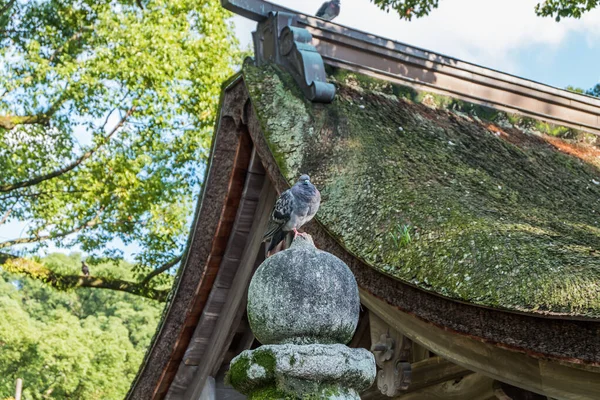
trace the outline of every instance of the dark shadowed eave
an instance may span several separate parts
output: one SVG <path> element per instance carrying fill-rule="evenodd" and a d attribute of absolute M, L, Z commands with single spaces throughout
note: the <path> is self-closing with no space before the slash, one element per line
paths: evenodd
<path fill-rule="evenodd" d="M 273 68 L 258 69 L 247 65 L 244 78 L 265 137 L 283 175 L 290 181 L 300 173 L 309 173 L 320 190 L 324 199 L 317 219 L 347 250 L 374 268 L 417 287 L 446 297 L 476 305 L 529 313 L 581 318 L 600 317 L 600 217 L 600 158 L 595 136 L 435 95 L 415 92 L 409 89 L 342 71 L 331 71 L 330 80 L 337 84 L 338 94 L 331 105 L 307 103 L 286 74 Z"/>

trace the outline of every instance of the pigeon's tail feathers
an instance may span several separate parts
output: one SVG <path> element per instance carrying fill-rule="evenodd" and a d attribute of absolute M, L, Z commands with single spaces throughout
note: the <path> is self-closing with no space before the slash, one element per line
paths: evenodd
<path fill-rule="evenodd" d="M 276 221 L 271 220 L 263 236 L 263 242 L 267 242 L 266 249 L 267 253 L 271 251 L 285 238 L 286 232 L 283 231 L 283 224 L 279 223 Z"/>
<path fill-rule="evenodd" d="M 267 241 L 273 237 L 277 231 L 282 229 L 283 225 L 279 223 L 276 221 L 271 220 L 268 225 L 263 237 L 262 242 Z"/>
<path fill-rule="evenodd" d="M 272 251 L 277 245 L 285 239 L 287 232 L 283 231 L 280 226 L 280 228 L 279 229 L 275 231 L 271 237 L 271 239 L 268 248 L 268 252 Z"/>

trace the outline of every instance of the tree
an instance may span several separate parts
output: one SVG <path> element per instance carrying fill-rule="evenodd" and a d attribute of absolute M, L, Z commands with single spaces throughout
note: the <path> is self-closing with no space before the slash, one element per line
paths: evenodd
<path fill-rule="evenodd" d="M 112 276 L 105 276 L 97 274 L 93 277 L 87 276 L 83 276 L 76 271 L 60 272 L 49 268 L 41 263 L 31 259 L 13 257 L 3 262 L 2 269 L 7 272 L 17 274 L 41 281 L 56 289 L 67 291 L 71 289 L 85 287 L 89 288 L 106 289 L 125 292 L 133 294 L 162 302 L 166 301 L 169 292 L 168 288 L 160 289 L 156 288 L 156 284 L 160 285 L 164 280 L 148 282 L 148 278 L 144 278 L 141 282 L 134 282 L 135 277 L 132 277 L 128 280 L 122 279 Z"/>
<path fill-rule="evenodd" d="M 133 380 L 160 319 L 162 304 L 123 292 L 105 291 L 83 288 L 67 291 L 58 291 L 36 280 L 0 272 L 0 400 L 14 394 L 14 385 L 16 378 L 24 378 L 24 399 L 123 399 Z M 55 272 L 75 273 L 79 268 L 79 255 L 53 254 L 39 261 L 42 265 Z M 95 265 L 101 275 L 125 278 L 133 275 L 132 265 L 122 262 L 118 264 L 108 262 Z"/>
<path fill-rule="evenodd" d="M 0 225 L 13 221 L 27 222 L 26 234 L 0 243 L 0 251 L 12 254 L 23 244 L 31 245 L 29 252 L 51 243 L 64 248 L 76 246 L 96 257 L 120 257 L 119 242 L 139 245 L 137 281 L 147 284 L 157 273 L 143 279 L 149 268 L 161 273 L 179 263 L 187 235 L 194 198 L 199 192 L 222 82 L 232 74 L 233 68 L 241 59 L 226 12 L 216 0 L 0 0 L 0 57 L 6 61 L 0 64 Z"/>
<path fill-rule="evenodd" d="M 588 95 L 600 98 L 600 82 L 593 87 L 585 92 Z"/>
<path fill-rule="evenodd" d="M 598 97 L 600 98 L 600 83 L 598 84 L 597 84 L 593 87 L 591 89 L 585 90 L 584 89 L 572 86 L 567 86 L 565 89 L 572 92 L 589 95 L 589 96 Z"/>
<path fill-rule="evenodd" d="M 554 17 L 558 22 L 562 18 L 568 17 L 579 18 L 586 12 L 595 8 L 600 4 L 600 0 L 546 0 L 536 5 L 535 10 L 537 15 L 546 17 L 549 16 Z M 382 9 L 389 12 L 391 10 L 396 11 L 402 19 L 410 20 L 414 17 L 419 18 L 427 15 L 439 5 L 439 0 L 371 0 Z"/>
<path fill-rule="evenodd" d="M 560 21 L 561 18 L 567 17 L 580 18 L 586 12 L 595 8 L 600 4 L 599 0 L 545 0 L 544 2 L 537 5 L 535 9 L 537 14 L 541 16 L 550 16 L 555 17 L 556 21 Z"/>

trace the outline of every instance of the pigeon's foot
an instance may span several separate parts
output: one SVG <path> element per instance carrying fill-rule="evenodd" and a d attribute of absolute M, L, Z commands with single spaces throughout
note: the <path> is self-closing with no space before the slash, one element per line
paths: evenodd
<path fill-rule="evenodd" d="M 300 234 L 297 230 L 296 228 L 293 228 L 294 235 L 294 239 Z"/>

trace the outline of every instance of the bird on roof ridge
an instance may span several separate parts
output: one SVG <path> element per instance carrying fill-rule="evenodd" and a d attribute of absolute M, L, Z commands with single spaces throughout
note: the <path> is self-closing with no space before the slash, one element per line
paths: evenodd
<path fill-rule="evenodd" d="M 268 226 L 263 236 L 263 242 L 268 242 L 266 249 L 267 254 L 274 249 L 278 244 L 284 240 L 287 233 L 294 232 L 294 238 L 298 233 L 298 229 L 313 218 L 319 209 L 321 197 L 317 188 L 311 183 L 309 175 L 303 174 L 291 188 L 281 193 L 274 206 L 269 222 Z"/>
<path fill-rule="evenodd" d="M 324 2 L 315 15 L 318 17 L 330 21 L 337 17 L 340 13 L 340 0 L 332 0 Z"/>

